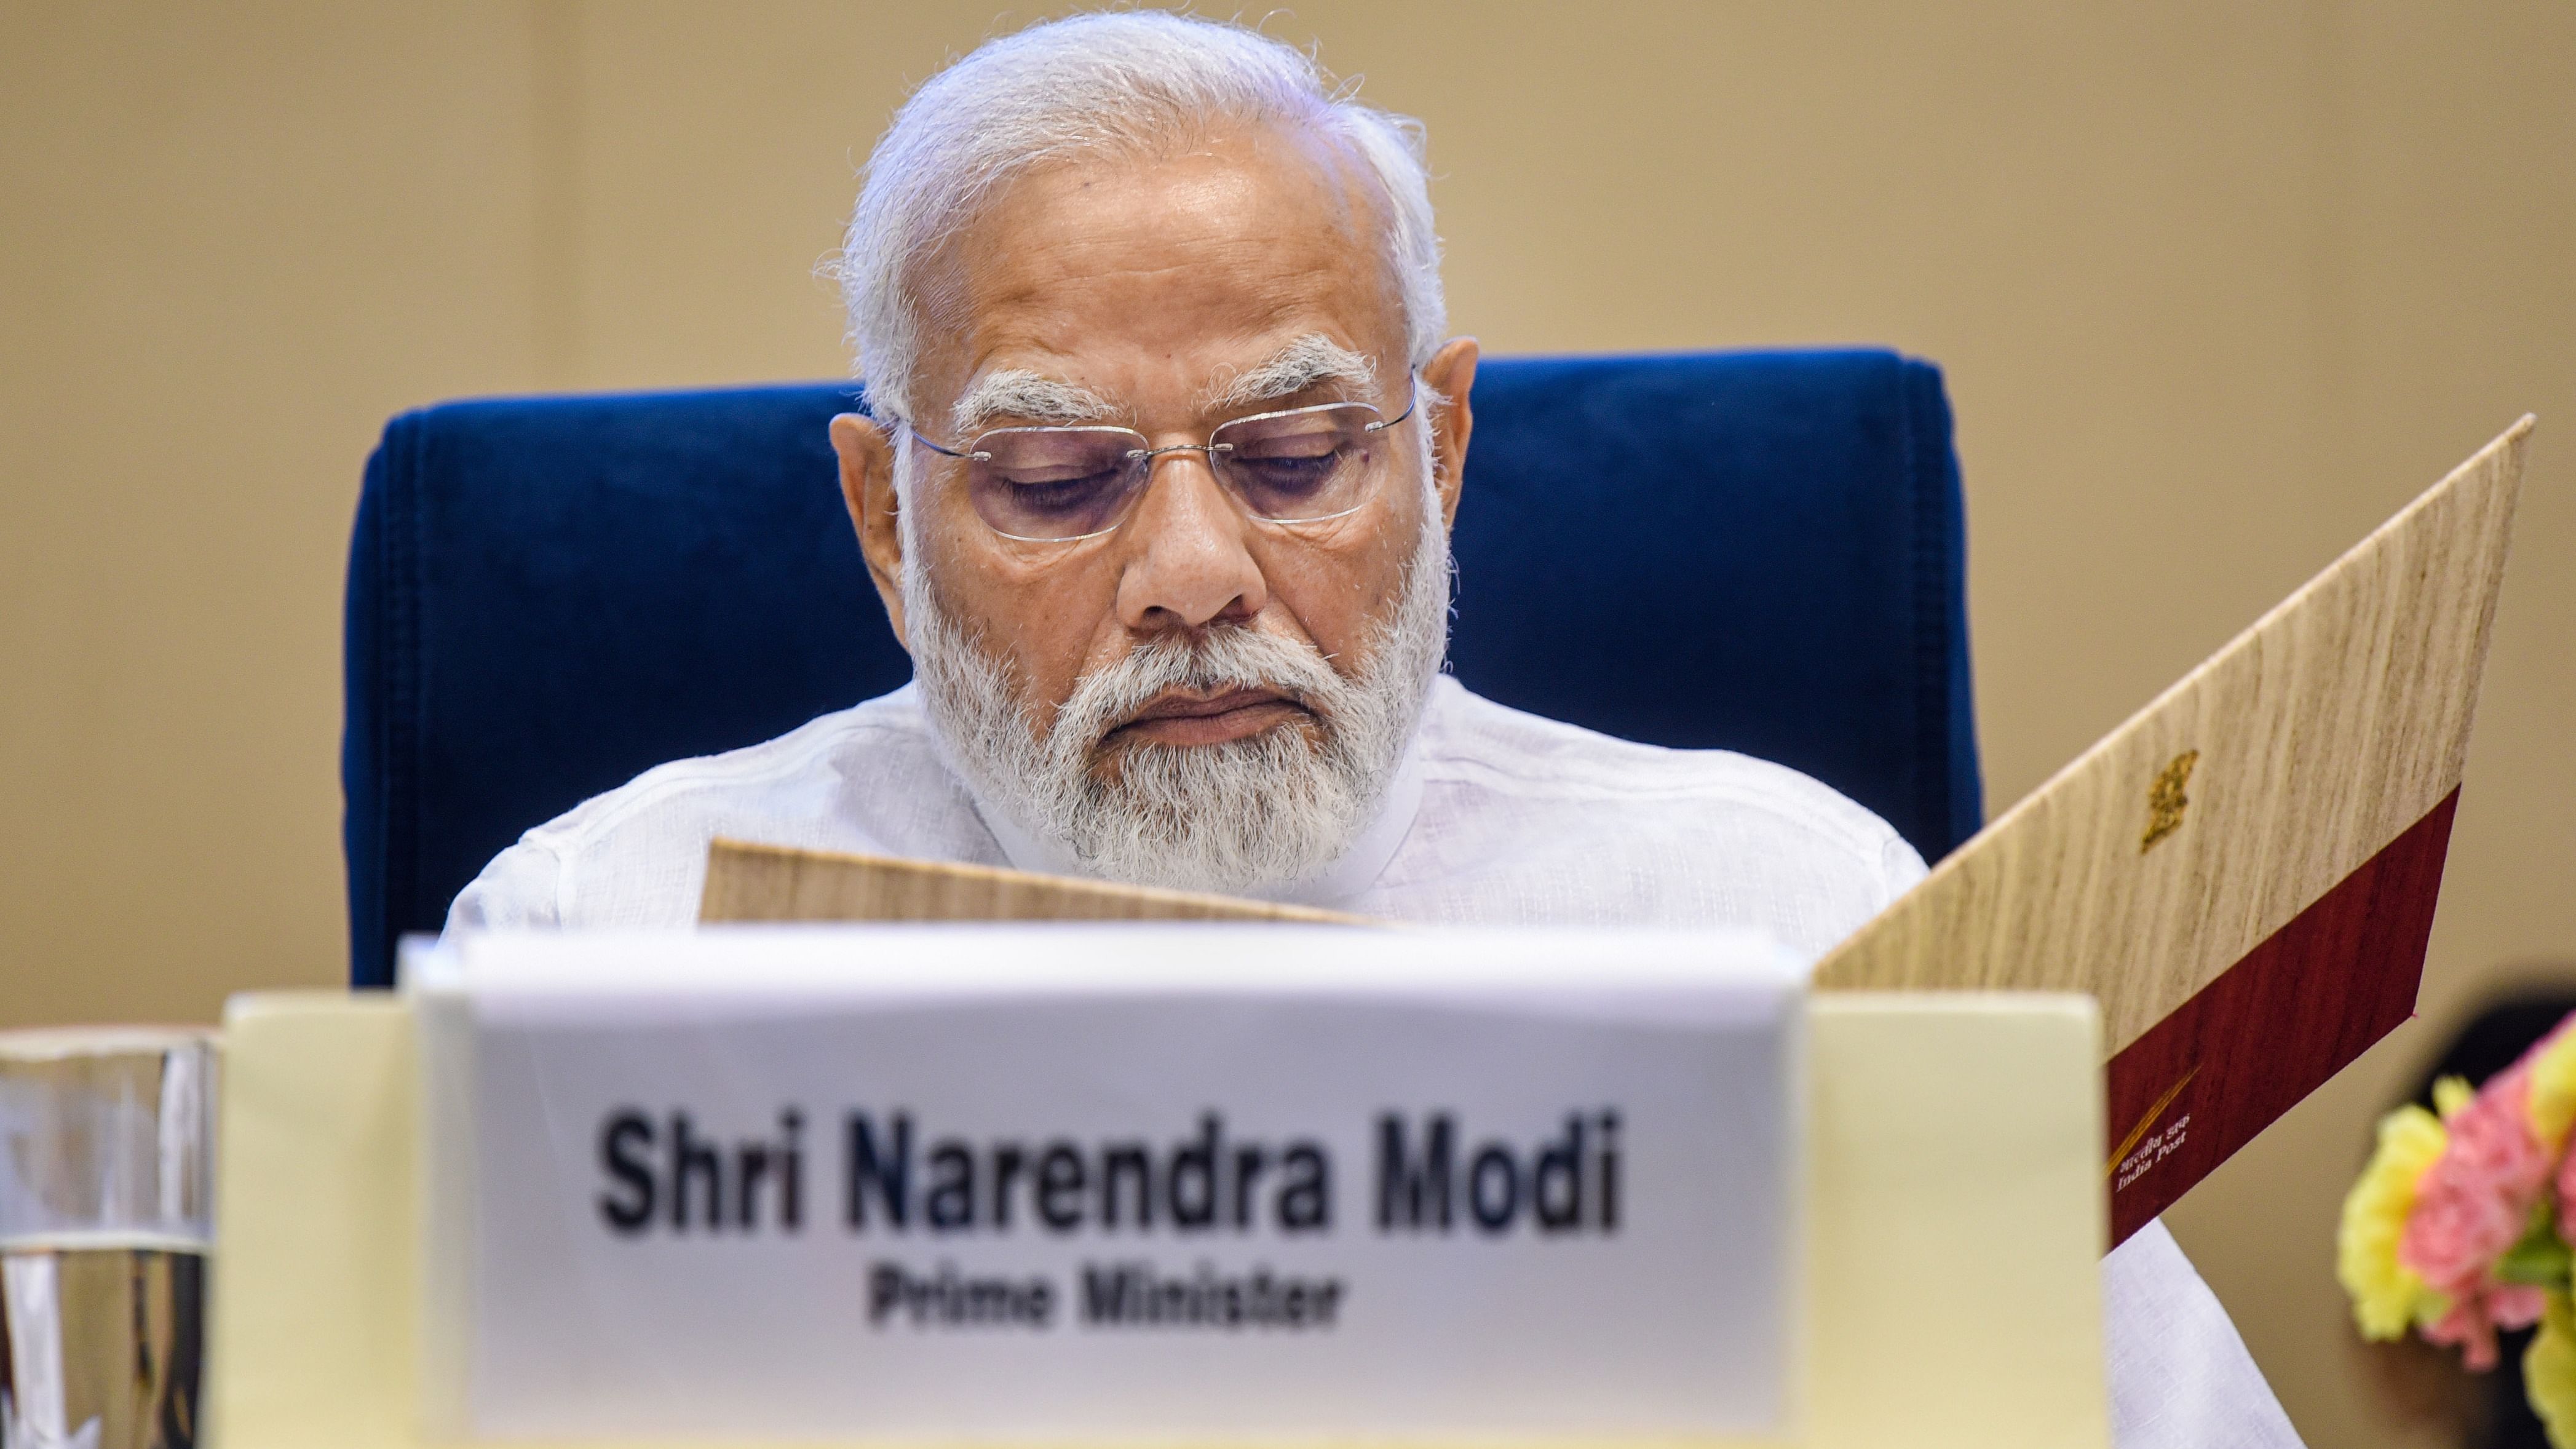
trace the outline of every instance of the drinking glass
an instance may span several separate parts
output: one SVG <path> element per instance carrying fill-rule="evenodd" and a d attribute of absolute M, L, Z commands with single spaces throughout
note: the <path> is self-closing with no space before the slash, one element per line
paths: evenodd
<path fill-rule="evenodd" d="M 217 1058 L 212 1032 L 187 1029 L 76 1029 L 0 1032 L 0 1449 L 191 1449 L 196 1440 L 207 1257 L 212 1245 L 212 1158 Z"/>

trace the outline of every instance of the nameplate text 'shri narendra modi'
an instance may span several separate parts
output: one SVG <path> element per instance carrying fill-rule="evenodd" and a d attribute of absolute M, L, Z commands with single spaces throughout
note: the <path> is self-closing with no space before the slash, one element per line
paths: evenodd
<path fill-rule="evenodd" d="M 694 933 L 482 936 L 412 953 L 404 969 L 421 1005 L 428 1138 L 427 1383 L 434 1416 L 468 1436 L 1073 1437 L 1777 1433 L 1793 1413 L 1802 970 L 1768 942 L 1736 934 L 1375 932 L 1318 925 L 723 927 Z"/>

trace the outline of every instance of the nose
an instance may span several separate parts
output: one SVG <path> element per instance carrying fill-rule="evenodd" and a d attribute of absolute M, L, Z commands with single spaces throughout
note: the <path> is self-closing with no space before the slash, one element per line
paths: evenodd
<path fill-rule="evenodd" d="M 1200 628 L 1212 622 L 1250 619 L 1267 605 L 1266 581 L 1248 546 L 1248 520 L 1228 501 L 1203 452 L 1193 449 L 1168 452 L 1154 458 L 1144 492 L 1121 534 L 1126 553 L 1116 602 L 1122 624 L 1139 632 Z"/>

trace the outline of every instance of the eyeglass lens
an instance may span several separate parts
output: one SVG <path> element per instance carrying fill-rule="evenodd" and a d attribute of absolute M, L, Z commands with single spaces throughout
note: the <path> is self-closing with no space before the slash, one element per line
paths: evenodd
<path fill-rule="evenodd" d="M 976 438 L 969 448 L 968 487 L 981 518 L 999 533 L 1022 538 L 1063 541 L 1114 528 L 1149 480 L 1154 459 L 1144 436 L 1126 429 L 1087 427 L 1033 427 L 996 430 Z M 1378 467 L 1378 410 L 1365 404 L 1336 404 L 1239 419 L 1217 427 L 1205 449 L 1215 474 L 1253 516 L 1272 521 L 1312 521 L 1352 510 L 1364 501 Z"/>

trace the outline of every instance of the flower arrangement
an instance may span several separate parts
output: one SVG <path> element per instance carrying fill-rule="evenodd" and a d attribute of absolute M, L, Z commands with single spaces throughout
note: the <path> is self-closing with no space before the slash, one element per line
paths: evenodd
<path fill-rule="evenodd" d="M 2571 1242 L 2576 1242 L 2576 1157 L 2569 1140 L 2576 1121 L 2576 1015 L 2571 1015 L 2513 1065 L 2476 1090 L 2456 1076 L 2436 1083 L 2433 1111 L 2409 1103 L 2380 1120 L 2373 1156 L 2344 1203 L 2338 1238 L 2338 1276 L 2351 1298 L 2360 1332 L 2371 1340 L 2396 1340 L 2411 1328 L 2429 1343 L 2459 1347 L 2466 1368 L 2482 1373 L 2497 1364 L 2499 1331 L 2540 1325 L 2523 1361 L 2527 1396 L 2556 1449 L 2576 1449 L 2576 1308 L 2571 1308 Z"/>

